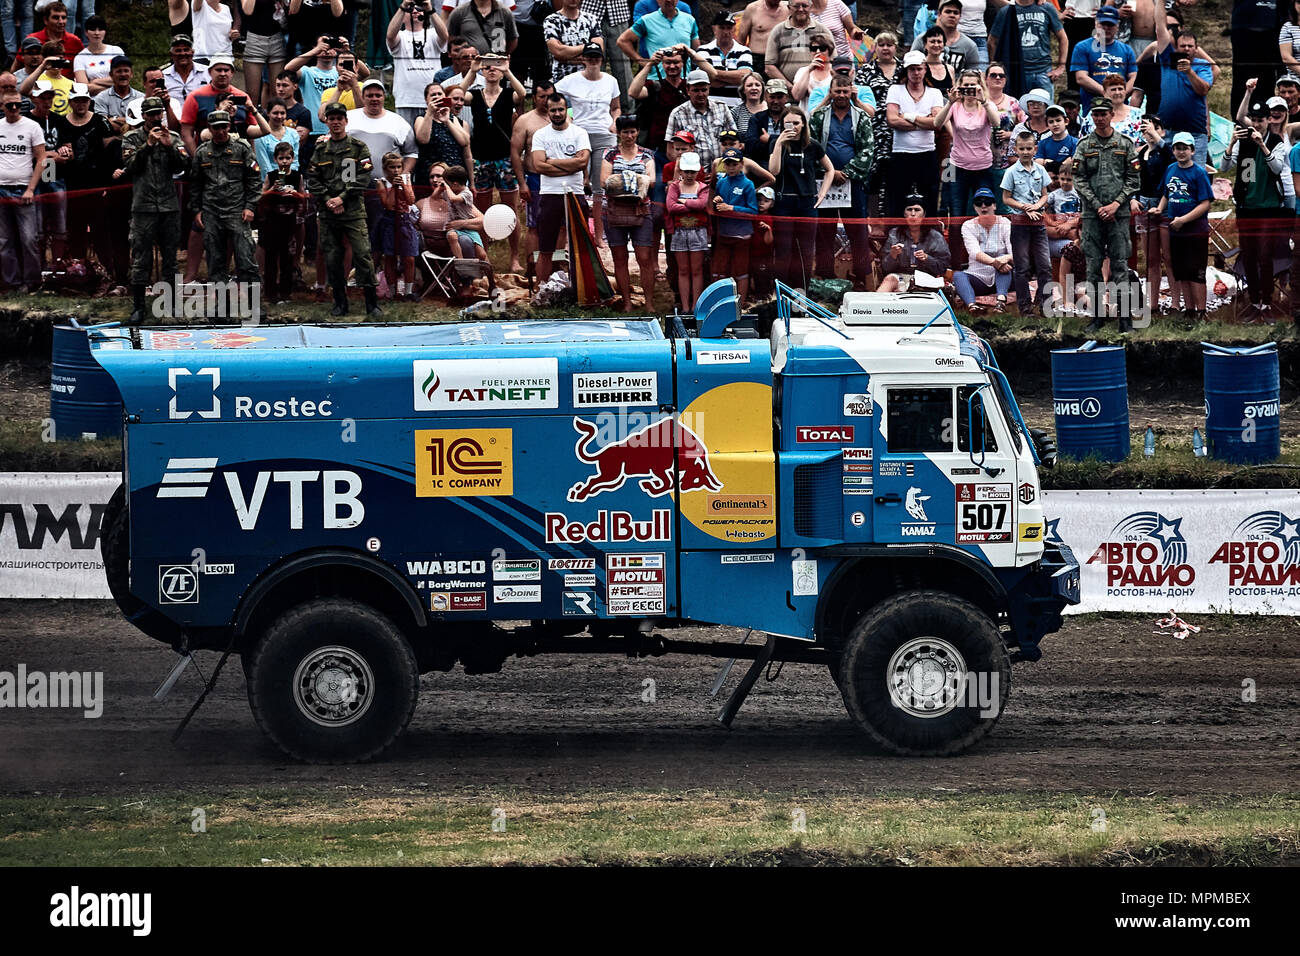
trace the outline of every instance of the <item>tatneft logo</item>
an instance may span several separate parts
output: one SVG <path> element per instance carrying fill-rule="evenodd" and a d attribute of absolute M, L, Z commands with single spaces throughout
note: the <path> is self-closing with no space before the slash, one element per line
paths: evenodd
<path fill-rule="evenodd" d="M 57 893 L 51 896 L 50 926 L 57 928 L 130 928 L 134 936 L 149 936 L 151 929 L 152 893 L 99 893 L 83 892 L 74 884 L 67 893 Z"/>
<path fill-rule="evenodd" d="M 221 400 L 217 393 L 221 380 L 221 369 L 214 367 L 201 368 L 196 373 L 182 367 L 168 368 L 168 381 L 172 394 L 168 407 L 168 417 L 172 420 L 187 420 L 193 415 L 207 419 L 221 418 L 222 410 Z M 277 400 L 258 400 L 246 395 L 235 395 L 233 401 L 235 419 L 329 418 L 333 416 L 332 399 L 305 400 L 295 396 Z M 196 383 L 198 378 L 210 379 L 206 386 Z"/>
<path fill-rule="evenodd" d="M 415 430 L 416 497 L 479 496 L 504 496 L 513 494 L 512 430 L 508 428 L 497 429 Z"/>
<path fill-rule="evenodd" d="M 558 409 L 558 359 L 550 358 L 511 359 L 415 360 L 413 364 L 414 410 L 419 411 L 462 411 L 532 409 Z"/>
<path fill-rule="evenodd" d="M 37 670 L 29 671 L 25 664 L 18 664 L 15 671 L 0 670 L 0 708 L 81 709 L 85 719 L 97 719 L 103 714 L 103 672 L 46 672 Z"/>

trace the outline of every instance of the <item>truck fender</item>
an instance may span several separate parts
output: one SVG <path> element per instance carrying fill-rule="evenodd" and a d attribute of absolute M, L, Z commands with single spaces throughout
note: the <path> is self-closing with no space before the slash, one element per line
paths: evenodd
<path fill-rule="evenodd" d="M 234 621 L 235 634 L 242 639 L 261 604 L 284 582 L 297 575 L 315 568 L 344 566 L 378 577 L 401 601 L 410 612 L 410 623 L 422 628 L 428 623 L 423 606 L 407 580 L 388 564 L 370 555 L 355 551 L 342 549 L 325 549 L 297 555 L 286 560 L 267 571 L 251 586 L 242 599 Z M 397 621 L 399 627 L 405 622 Z"/>

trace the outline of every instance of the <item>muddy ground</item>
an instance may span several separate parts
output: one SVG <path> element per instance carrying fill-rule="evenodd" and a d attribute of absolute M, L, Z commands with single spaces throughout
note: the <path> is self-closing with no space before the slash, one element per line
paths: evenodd
<path fill-rule="evenodd" d="M 964 757 L 940 760 L 899 759 L 872 752 L 856 732 L 826 671 L 813 665 L 787 665 L 775 683 L 760 680 L 730 732 L 715 723 L 721 701 L 706 696 L 721 661 L 679 656 L 640 660 L 606 656 L 560 655 L 509 661 L 497 675 L 428 674 L 412 727 L 392 758 L 381 764 L 326 769 L 289 763 L 259 732 L 248 709 L 242 671 L 232 659 L 214 693 L 176 746 L 168 738 L 200 690 L 192 673 L 163 704 L 150 697 L 174 660 L 169 650 L 134 631 L 109 602 L 0 601 L 0 669 L 104 671 L 106 705 L 99 720 L 64 711 L 0 709 L 0 791 L 8 794 L 120 792 L 181 788 L 364 784 L 370 787 L 427 785 L 434 791 L 517 787 L 546 795 L 596 789 L 644 790 L 729 789 L 752 792 L 1043 791 L 1184 795 L 1259 794 L 1293 790 L 1300 777 L 1300 625 L 1283 618 L 1200 619 L 1205 629 L 1185 641 L 1154 635 L 1150 619 L 1126 616 L 1069 620 L 1062 632 L 1045 640 L 1043 661 L 1015 667 L 1009 707 L 990 738 Z M 692 637 L 738 639 L 739 632 L 691 631 Z M 1257 701 L 1242 702 L 1242 681 L 1255 680 Z M 654 703 L 642 701 L 647 677 L 655 681 Z M 200 663 L 209 673 L 218 655 L 204 651 Z M 733 669 L 724 694 L 739 681 L 744 663 Z"/>

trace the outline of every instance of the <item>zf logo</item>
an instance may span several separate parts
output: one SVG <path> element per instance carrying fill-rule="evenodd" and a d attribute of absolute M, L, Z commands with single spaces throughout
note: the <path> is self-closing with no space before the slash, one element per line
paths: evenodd
<path fill-rule="evenodd" d="M 216 392 L 220 384 L 220 369 L 213 367 L 202 368 L 195 372 L 179 367 L 168 368 L 168 383 L 173 393 L 168 403 L 168 417 L 172 420 L 185 420 L 195 413 L 201 418 L 210 419 L 221 418 L 221 407 Z M 178 399 L 182 391 L 178 380 L 182 377 L 206 377 L 210 379 L 210 394 L 204 394 L 204 404 L 210 399 L 211 407 L 189 408 L 183 411 L 178 408 Z M 194 398 L 196 388 L 190 387 L 185 389 L 187 396 Z"/>
<path fill-rule="evenodd" d="M 513 494 L 512 430 L 507 428 L 440 430 L 415 430 L 416 497 L 480 496 L 505 496 Z"/>
<path fill-rule="evenodd" d="M 198 578 L 191 567 L 184 565 L 159 566 L 159 601 L 164 604 L 198 604 Z"/>

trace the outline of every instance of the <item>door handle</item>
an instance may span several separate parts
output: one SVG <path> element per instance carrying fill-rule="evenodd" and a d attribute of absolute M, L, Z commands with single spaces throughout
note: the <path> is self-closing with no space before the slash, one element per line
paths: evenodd
<path fill-rule="evenodd" d="M 897 505 L 902 503 L 901 497 L 896 494 L 887 494 L 875 497 L 876 504 L 881 505 Z"/>

